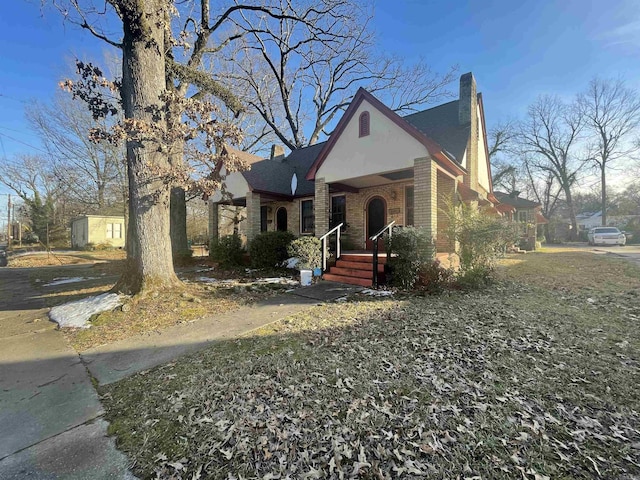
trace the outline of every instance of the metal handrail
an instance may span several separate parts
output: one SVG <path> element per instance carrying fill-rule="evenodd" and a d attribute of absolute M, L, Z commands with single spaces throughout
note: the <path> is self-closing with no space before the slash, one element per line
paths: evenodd
<path fill-rule="evenodd" d="M 392 233 L 392 226 L 396 223 L 393 220 L 376 234 L 370 237 L 370 240 L 373 241 L 373 265 L 372 284 L 373 288 L 377 289 L 378 285 L 378 241 L 379 237 L 383 235 L 388 230 L 390 237 Z"/>
<path fill-rule="evenodd" d="M 391 228 L 395 223 L 395 221 L 393 221 L 381 229 L 378 233 L 370 237 L 370 240 L 377 240 L 385 231 L 389 230 L 391 234 Z"/>
<path fill-rule="evenodd" d="M 327 239 L 332 233 L 336 232 L 336 259 L 340 257 L 341 253 L 340 238 L 341 232 L 341 228 L 345 223 L 341 223 L 334 227 L 326 233 L 320 237 L 321 245 L 322 265 L 322 269 L 323 273 L 326 269 L 327 257 Z"/>

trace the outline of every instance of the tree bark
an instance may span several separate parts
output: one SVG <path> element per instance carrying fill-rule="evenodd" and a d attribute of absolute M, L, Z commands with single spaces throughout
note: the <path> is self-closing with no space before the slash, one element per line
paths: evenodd
<path fill-rule="evenodd" d="M 176 187 L 171 189 L 170 214 L 170 227 L 172 252 L 174 260 L 182 256 L 188 255 L 189 251 L 187 232 L 186 198 L 184 188 Z"/>
<path fill-rule="evenodd" d="M 606 170 L 604 162 L 601 166 L 601 211 L 602 209 L 601 216 L 601 225 L 606 227 L 607 223 L 607 195 L 606 174 Z"/>
<path fill-rule="evenodd" d="M 169 225 L 170 188 L 153 169 L 158 168 L 167 170 L 169 166 L 168 153 L 158 140 L 158 134 L 142 134 L 139 138 L 127 141 L 127 154 L 130 212 L 128 238 L 130 242 L 126 270 L 115 288 L 120 291 L 136 294 L 173 287 L 180 283 L 173 269 Z M 147 0 L 143 2 L 122 2 L 120 6 L 124 30 L 123 53 L 122 99 L 126 119 L 141 122 L 142 131 L 151 126 L 158 130 L 166 127 L 163 101 L 158 97 L 165 89 L 165 70 L 164 33 L 166 1 L 158 0 Z"/>
<path fill-rule="evenodd" d="M 572 198 L 571 189 L 567 181 L 567 186 L 564 187 L 566 203 L 569 210 L 569 214 L 571 226 L 569 234 L 569 240 L 574 242 L 577 238 L 577 221 L 574 207 Z"/>

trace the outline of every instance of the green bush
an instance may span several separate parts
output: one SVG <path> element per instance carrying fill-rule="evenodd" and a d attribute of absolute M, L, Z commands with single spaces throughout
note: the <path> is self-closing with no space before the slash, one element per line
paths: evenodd
<path fill-rule="evenodd" d="M 244 251 L 242 247 L 242 242 L 240 238 L 237 234 L 233 234 L 212 240 L 210 245 L 209 256 L 221 266 L 225 268 L 241 265 Z"/>
<path fill-rule="evenodd" d="M 287 249 L 290 243 L 294 240 L 295 236 L 290 232 L 274 231 L 263 232 L 256 236 L 251 242 L 249 247 L 249 251 L 251 259 L 251 265 L 255 268 L 272 268 L 278 266 L 288 258 Z"/>
<path fill-rule="evenodd" d="M 460 261 L 460 275 L 464 276 L 465 272 L 473 270 L 491 272 L 496 259 L 505 251 L 507 247 L 518 242 L 519 237 L 516 225 L 486 214 L 470 205 L 463 204 L 453 205 L 449 204 L 446 213 L 448 220 L 448 229 L 446 233 L 449 240 L 456 243 L 457 247 L 456 252 Z"/>
<path fill-rule="evenodd" d="M 313 269 L 319 267 L 322 261 L 321 252 L 321 242 L 318 238 L 310 236 L 304 236 L 292 241 L 288 247 L 288 252 L 289 256 L 294 257 L 298 259 L 297 269 Z"/>
<path fill-rule="evenodd" d="M 390 284 L 395 287 L 403 289 L 412 289 L 418 277 L 418 272 L 423 264 L 431 262 L 435 251 L 435 244 L 425 228 L 405 227 L 400 229 L 395 229 L 392 235 L 386 238 L 386 247 L 388 258 L 388 263 L 391 274 L 391 280 Z"/>
<path fill-rule="evenodd" d="M 485 287 L 493 283 L 494 281 L 494 269 L 492 266 L 484 265 L 477 265 L 469 269 L 459 271 L 456 281 L 456 285 L 463 290 L 473 290 Z"/>

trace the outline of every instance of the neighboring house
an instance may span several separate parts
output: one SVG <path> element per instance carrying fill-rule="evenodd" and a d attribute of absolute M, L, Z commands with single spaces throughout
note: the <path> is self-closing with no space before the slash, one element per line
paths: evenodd
<path fill-rule="evenodd" d="M 538 226 L 548 223 L 548 221 L 541 212 L 541 204 L 530 200 L 519 197 L 519 192 L 513 192 L 509 194 L 495 191 L 494 195 L 499 202 L 496 208 L 509 220 L 519 223 L 521 227 L 520 231 L 521 235 L 520 247 L 524 250 L 535 250 L 536 240 L 538 230 Z"/>
<path fill-rule="evenodd" d="M 87 244 L 100 245 L 108 244 L 113 247 L 124 247 L 126 238 L 125 225 L 125 219 L 121 216 L 84 215 L 77 218 L 72 221 L 71 232 L 71 242 L 72 248 L 85 248 Z"/>
<path fill-rule="evenodd" d="M 446 217 L 443 212 L 448 201 L 456 195 L 466 201 L 495 210 L 494 205 L 498 203 L 492 192 L 482 96 L 476 92 L 476 83 L 472 73 L 467 73 L 460 78 L 460 99 L 404 117 L 399 116 L 363 88 L 358 91 L 327 141 L 294 151 L 285 157 L 283 149 L 273 148 L 271 158 L 258 161 L 253 156 L 250 170 L 229 174 L 226 179 L 226 196 L 218 193 L 210 199 L 210 231 L 214 237 L 219 234 L 221 204 L 246 207 L 246 235 L 249 241 L 262 231 L 287 230 L 297 235 L 315 235 L 320 237 L 337 224 L 344 223 L 343 242 L 354 249 L 371 249 L 369 238 L 392 221 L 399 226 L 412 225 L 425 228 L 437 239 L 438 252 L 451 252 L 451 245 L 441 233 L 446 227 Z"/>

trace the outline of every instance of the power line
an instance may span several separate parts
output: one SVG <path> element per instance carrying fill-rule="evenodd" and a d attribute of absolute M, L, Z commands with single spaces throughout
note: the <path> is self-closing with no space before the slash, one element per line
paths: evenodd
<path fill-rule="evenodd" d="M 50 153 L 46 151 L 25 142 L 17 139 L 8 135 L 5 133 L 0 133 L 0 136 L 3 136 L 11 140 L 24 145 L 40 152 L 47 154 L 49 154 Z M 5 157 L 6 159 L 6 155 L 5 153 Z"/>

